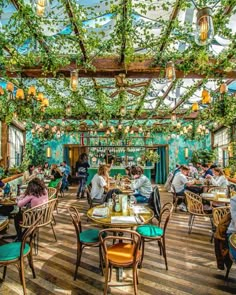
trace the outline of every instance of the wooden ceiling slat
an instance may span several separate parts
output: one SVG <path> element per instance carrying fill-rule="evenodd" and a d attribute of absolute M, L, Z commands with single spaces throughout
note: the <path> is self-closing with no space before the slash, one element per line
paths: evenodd
<path fill-rule="evenodd" d="M 125 60 L 126 44 L 126 24 L 128 17 L 128 13 L 127 4 L 128 0 L 123 0 L 123 2 L 122 7 L 123 5 L 122 11 L 122 15 L 123 29 L 122 33 L 121 48 L 120 59 L 120 63 L 123 63 Z"/>

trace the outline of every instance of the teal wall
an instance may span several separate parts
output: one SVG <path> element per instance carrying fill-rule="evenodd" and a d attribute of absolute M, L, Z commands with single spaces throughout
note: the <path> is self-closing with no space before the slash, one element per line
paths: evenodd
<path fill-rule="evenodd" d="M 154 136 L 146 140 L 146 144 L 149 145 L 157 144 L 158 145 L 168 145 L 169 149 L 169 169 L 172 171 L 177 163 L 184 164 L 189 163 L 191 159 L 192 151 L 197 149 L 204 148 L 211 149 L 211 139 L 210 135 L 206 136 L 199 140 L 191 140 L 185 139 L 181 136 L 172 135 L 172 136 L 165 134 L 157 133 L 152 135 Z M 45 141 L 45 153 L 46 151 L 46 147 L 51 147 L 52 153 L 51 157 L 48 160 L 50 164 L 54 163 L 58 164 L 64 160 L 63 149 L 63 144 L 80 144 L 84 141 L 84 145 L 88 145 L 88 141 L 85 134 L 84 140 L 82 137 L 80 133 L 72 133 L 70 134 L 63 134 L 60 138 L 47 141 Z M 142 145 L 143 141 L 142 139 L 133 139 L 131 144 Z M 186 146 L 189 150 L 189 158 L 185 160 L 184 153 L 184 149 Z M 27 140 L 32 140 L 32 136 L 31 133 L 27 133 Z M 99 141 L 94 139 L 94 141 L 89 143 L 95 144 L 95 140 L 97 144 Z M 120 144 L 123 144 L 123 141 L 120 141 Z M 110 140 L 109 142 L 110 146 L 111 144 Z M 123 154 L 121 151 L 121 155 Z M 103 144 L 103 142 L 100 143 Z"/>

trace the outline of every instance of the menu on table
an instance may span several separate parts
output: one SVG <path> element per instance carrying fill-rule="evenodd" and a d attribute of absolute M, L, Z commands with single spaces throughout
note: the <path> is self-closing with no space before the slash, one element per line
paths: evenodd
<path fill-rule="evenodd" d="M 110 210 L 106 207 L 102 208 L 103 207 L 99 208 L 94 208 L 92 216 L 98 218 L 104 218 L 108 216 L 108 210 Z"/>
<path fill-rule="evenodd" d="M 111 223 L 116 224 L 126 224 L 128 223 L 133 224 L 137 223 L 137 221 L 135 217 L 136 216 L 112 216 L 111 219 Z"/>

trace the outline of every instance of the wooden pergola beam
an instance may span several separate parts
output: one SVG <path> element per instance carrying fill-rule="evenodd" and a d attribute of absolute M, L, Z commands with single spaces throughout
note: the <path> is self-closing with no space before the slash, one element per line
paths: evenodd
<path fill-rule="evenodd" d="M 24 18 L 24 20 L 29 27 L 33 28 L 32 32 L 34 37 L 39 43 L 43 49 L 44 49 L 47 54 L 50 52 L 49 48 L 45 40 L 43 39 L 45 38 L 40 37 L 37 31 L 29 19 Z M 18 0 L 10 0 L 17 10 L 20 10 L 22 5 Z"/>
<path fill-rule="evenodd" d="M 126 43 L 126 23 L 128 16 L 127 1 L 129 0 L 123 0 L 122 6 L 122 16 L 123 28 L 122 33 L 121 48 L 120 59 L 120 63 L 123 63 L 125 60 Z"/>
<path fill-rule="evenodd" d="M 171 33 L 173 24 L 179 12 L 182 0 L 178 0 L 174 9 L 171 14 L 171 16 L 167 27 L 163 37 L 162 36 L 163 40 L 163 41 L 159 49 L 160 52 L 163 52 L 166 45 L 167 44 L 170 33 Z"/>
<path fill-rule="evenodd" d="M 68 65 L 59 69 L 57 72 L 58 77 L 70 77 L 71 70 L 78 68 L 79 72 L 79 77 L 87 77 L 112 78 L 116 75 L 118 75 L 121 73 L 126 73 L 126 78 L 142 78 L 155 79 L 163 74 L 163 68 L 159 66 L 154 66 L 155 59 L 148 59 L 141 61 L 135 61 L 128 64 L 124 67 L 120 62 L 119 57 L 99 57 L 94 59 L 91 63 L 95 70 L 86 69 L 82 67 L 79 69 L 74 61 Z M 176 78 L 185 78 L 202 79 L 207 78 L 209 79 L 221 77 L 228 79 L 236 79 L 236 70 L 227 71 L 223 71 L 220 69 L 215 69 L 214 73 L 206 75 L 195 72 L 190 72 L 186 73 L 182 71 L 176 70 Z M 32 78 L 55 78 L 54 74 L 49 72 L 45 73 L 43 70 L 42 66 L 32 68 L 24 68 L 21 70 L 22 76 Z M 16 77 L 20 72 L 11 72 L 6 69 L 7 75 L 10 77 Z M 209 67 L 214 67 L 217 61 L 213 59 L 209 61 Z M 1 78 L 1 72 L 0 75 Z"/>
<path fill-rule="evenodd" d="M 164 100 L 169 94 L 170 92 L 173 88 L 175 84 L 174 82 L 171 82 L 166 91 L 160 98 L 157 104 L 156 105 L 155 109 L 153 110 L 156 112 L 160 106 L 161 104 Z"/>
<path fill-rule="evenodd" d="M 87 61 L 88 58 L 87 55 L 84 43 L 83 42 L 80 31 L 77 25 L 74 21 L 76 19 L 75 17 L 71 3 L 71 1 L 70 0 L 66 0 L 65 3 L 66 9 L 71 23 L 75 34 L 78 38 L 80 48 L 83 55 L 84 61 Z"/>

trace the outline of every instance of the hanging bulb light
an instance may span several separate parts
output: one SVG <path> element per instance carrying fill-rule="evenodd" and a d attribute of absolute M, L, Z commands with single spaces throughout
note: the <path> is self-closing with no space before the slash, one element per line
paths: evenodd
<path fill-rule="evenodd" d="M 122 117 L 126 115 L 126 110 L 125 106 L 121 106 L 120 109 L 120 114 Z"/>
<path fill-rule="evenodd" d="M 150 137 L 151 133 L 150 135 L 150 131 L 148 131 L 146 135 L 146 137 Z"/>
<path fill-rule="evenodd" d="M 36 95 L 36 87 L 34 86 L 30 86 L 28 90 L 28 95 L 31 96 L 35 97 Z"/>
<path fill-rule="evenodd" d="M 174 62 L 171 61 L 167 63 L 166 66 L 166 79 L 170 81 L 176 80 L 174 79 L 176 78 L 175 67 Z"/>
<path fill-rule="evenodd" d="M 42 102 L 44 99 L 44 94 L 40 92 L 39 94 L 38 92 L 37 100 Z"/>
<path fill-rule="evenodd" d="M 67 116 L 71 116 L 72 112 L 72 109 L 70 104 L 68 104 L 66 108 L 66 114 Z"/>
<path fill-rule="evenodd" d="M 203 46 L 208 44 L 211 43 L 211 42 L 214 37 L 214 27 L 212 17 L 212 12 L 211 8 L 207 7 L 205 7 L 200 9 L 199 9 L 197 13 L 197 21 L 196 26 L 195 41 L 198 45 Z"/>
<path fill-rule="evenodd" d="M 102 129 L 103 127 L 103 122 L 101 120 L 99 123 L 99 129 Z"/>
<path fill-rule="evenodd" d="M 106 135 L 110 135 L 110 130 L 108 128 L 106 131 Z"/>
<path fill-rule="evenodd" d="M 76 91 L 78 90 L 78 72 L 77 70 L 73 70 L 72 72 L 71 70 L 70 77 L 70 89 L 75 92 Z"/>
<path fill-rule="evenodd" d="M 228 89 L 228 87 L 226 83 L 224 83 L 220 85 L 220 93 L 222 94 L 227 93 Z"/>
<path fill-rule="evenodd" d="M 193 126 L 192 125 L 188 125 L 188 130 L 192 130 L 193 128 Z"/>
<path fill-rule="evenodd" d="M 134 130 L 132 128 L 130 132 L 131 135 L 134 134 Z"/>
<path fill-rule="evenodd" d="M 199 106 L 197 102 L 196 102 L 192 104 L 192 110 L 193 112 L 197 112 L 199 110 Z"/>
<path fill-rule="evenodd" d="M 41 103 L 42 107 L 48 107 L 49 106 L 49 102 L 48 98 L 44 98 L 42 102 Z"/>
<path fill-rule="evenodd" d="M 175 122 L 176 120 L 176 114 L 173 113 L 171 116 L 171 121 Z"/>
<path fill-rule="evenodd" d="M 6 90 L 9 92 L 13 92 L 14 91 L 14 87 L 13 83 L 9 82 L 8 82 L 6 86 Z"/>
<path fill-rule="evenodd" d="M 21 88 L 17 89 L 16 94 L 16 99 L 22 99 L 23 101 L 24 97 L 24 93 L 23 89 L 19 89 Z"/>
<path fill-rule="evenodd" d="M 48 0 L 35 0 L 35 9 L 37 16 L 41 17 L 46 15 L 48 7 Z"/>
<path fill-rule="evenodd" d="M 119 129 L 117 130 L 121 130 L 122 128 L 122 124 L 119 124 L 117 128 Z"/>
<path fill-rule="evenodd" d="M 188 130 L 186 126 L 183 127 L 183 132 L 184 134 L 188 133 Z"/>
<path fill-rule="evenodd" d="M 111 126 L 110 129 L 112 133 L 115 133 L 115 129 L 114 126 Z"/>
<path fill-rule="evenodd" d="M 202 94 L 202 103 L 205 104 L 209 104 L 211 101 L 211 97 L 209 92 L 205 89 L 203 89 Z"/>
<path fill-rule="evenodd" d="M 178 129 L 181 128 L 181 123 L 179 121 L 176 125 L 176 126 Z"/>
<path fill-rule="evenodd" d="M 4 95 L 4 91 L 2 87 L 0 85 L 0 96 Z"/>

